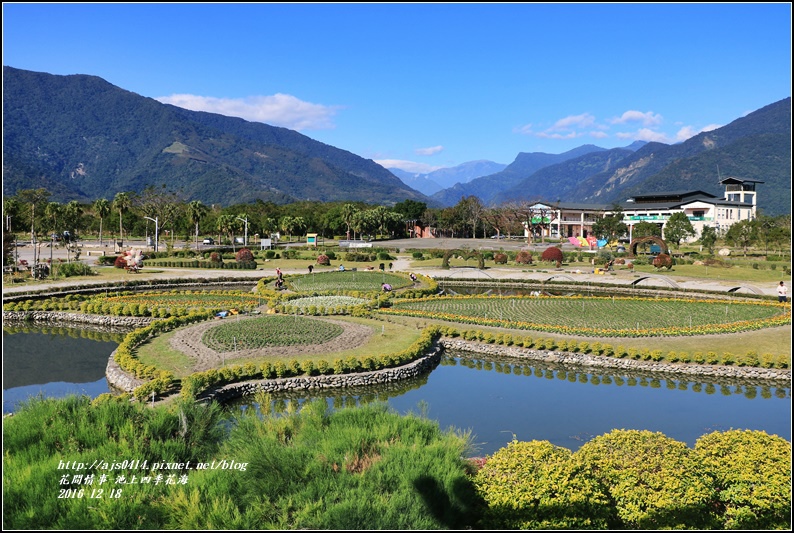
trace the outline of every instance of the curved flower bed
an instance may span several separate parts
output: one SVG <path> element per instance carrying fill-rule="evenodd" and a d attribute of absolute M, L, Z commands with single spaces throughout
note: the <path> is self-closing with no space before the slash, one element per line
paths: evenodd
<path fill-rule="evenodd" d="M 289 346 L 315 344 L 320 344 L 338 336 L 345 330 L 341 326 L 332 323 L 308 319 L 302 317 L 280 316 L 271 315 L 240 321 L 232 321 L 215 326 L 205 332 L 202 337 L 202 342 L 212 349 L 218 352 L 229 352 L 235 350 L 253 349 L 274 346 Z"/>
<path fill-rule="evenodd" d="M 479 325 L 550 332 L 568 335 L 607 337 L 646 337 L 721 334 L 762 329 L 791 323 L 791 306 L 767 302 L 738 302 L 726 300 L 705 300 L 661 298 L 615 297 L 512 297 L 455 296 L 434 298 L 395 301 L 391 309 L 380 309 L 380 313 L 424 318 Z"/>

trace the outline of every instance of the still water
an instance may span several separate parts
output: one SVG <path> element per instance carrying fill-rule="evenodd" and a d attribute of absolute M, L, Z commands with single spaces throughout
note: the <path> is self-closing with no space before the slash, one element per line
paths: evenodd
<path fill-rule="evenodd" d="M 470 455 L 489 455 L 513 440 L 544 440 L 574 450 L 590 439 L 614 429 L 642 429 L 658 432 L 693 446 L 698 437 L 716 430 L 739 429 L 761 430 L 791 440 L 791 383 L 753 383 L 738 381 L 714 381 L 639 373 L 611 373 L 589 369 L 509 359 L 485 359 L 477 353 L 449 353 L 433 371 L 419 378 L 383 387 L 324 391 L 322 398 L 335 407 L 356 405 L 375 400 L 384 401 L 401 414 L 412 412 L 436 420 L 443 429 L 470 430 L 475 447 Z M 56 397 L 79 393 L 94 397 L 109 390 L 104 374 L 107 358 L 121 338 L 104 333 L 87 336 L 86 328 L 34 329 L 12 334 L 3 328 L 3 413 L 14 411 L 18 402 L 39 394 Z M 274 395 L 277 409 L 289 401 L 304 402 L 307 394 Z M 231 410 L 248 408 L 253 402 L 250 398 L 231 403 Z"/>

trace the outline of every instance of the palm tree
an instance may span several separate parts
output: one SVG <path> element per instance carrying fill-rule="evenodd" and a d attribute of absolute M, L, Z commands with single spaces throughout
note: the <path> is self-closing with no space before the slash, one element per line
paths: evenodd
<path fill-rule="evenodd" d="M 62 212 L 62 207 L 60 203 L 56 202 L 49 202 L 45 207 L 44 212 L 46 217 L 49 221 L 51 225 L 50 226 L 51 231 L 53 232 L 57 231 L 57 219 L 61 216 Z"/>
<path fill-rule="evenodd" d="M 115 195 L 113 202 L 114 209 L 117 209 L 119 213 L 120 229 L 119 239 L 121 244 L 123 245 L 123 226 L 122 221 L 123 213 L 129 210 L 131 205 L 131 201 L 129 195 L 123 192 L 120 192 Z"/>
<path fill-rule="evenodd" d="M 102 244 L 102 236 L 103 220 L 110 212 L 111 208 L 110 203 L 107 199 L 103 198 L 99 198 L 94 202 L 93 206 L 95 214 L 100 218 L 100 222 L 99 239 L 100 247 Z"/>
<path fill-rule="evenodd" d="M 294 225 L 294 220 L 292 216 L 285 215 L 279 219 L 279 228 L 285 233 L 289 234 L 289 240 L 291 243 L 291 238 L 292 232 Z"/>
<path fill-rule="evenodd" d="M 222 214 L 217 219 L 217 228 L 219 232 L 226 235 L 230 235 L 234 229 L 235 225 L 235 216 L 227 214 Z M 234 249 L 234 241 L 232 237 L 233 251 Z"/>
<path fill-rule="evenodd" d="M 346 224 L 347 228 L 346 238 L 350 241 L 350 231 L 354 216 L 358 211 L 358 210 L 354 204 L 346 204 L 342 206 L 342 210 L 341 214 L 343 222 Z"/>
<path fill-rule="evenodd" d="M 188 204 L 187 209 L 188 218 L 195 227 L 195 244 L 197 250 L 198 248 L 199 222 L 209 212 L 209 208 L 198 200 L 194 200 Z"/>

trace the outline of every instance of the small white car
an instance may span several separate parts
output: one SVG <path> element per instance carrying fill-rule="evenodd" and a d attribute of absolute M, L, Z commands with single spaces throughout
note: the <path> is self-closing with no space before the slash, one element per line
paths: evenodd
<path fill-rule="evenodd" d="M 206 238 L 201 242 L 205 245 L 213 245 L 214 243 L 214 239 L 212 238 Z"/>

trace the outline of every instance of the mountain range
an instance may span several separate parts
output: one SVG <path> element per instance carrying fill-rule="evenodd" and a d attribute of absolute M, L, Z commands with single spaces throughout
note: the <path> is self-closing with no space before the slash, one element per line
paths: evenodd
<path fill-rule="evenodd" d="M 679 190 L 699 190 L 722 196 L 719 180 L 727 176 L 764 181 L 758 187 L 759 209 L 769 215 L 791 213 L 791 97 L 780 100 L 712 131 L 701 133 L 679 144 L 636 142 L 626 147 L 607 149 L 587 144 L 561 154 L 521 153 L 508 165 L 486 161 L 474 161 L 424 174 L 385 169 L 375 162 L 315 140 L 292 130 L 220 115 L 186 110 L 126 91 L 92 75 L 59 76 L 3 66 L 3 194 L 14 195 L 18 190 L 45 187 L 52 193 L 51 200 L 89 202 L 100 197 L 111 199 L 118 192 L 141 192 L 148 186 L 165 187 L 189 200 L 229 205 L 260 200 L 283 204 L 301 200 L 352 201 L 389 205 L 409 199 L 435 207 L 453 206 L 465 197 L 476 196 L 486 205 L 523 200 L 611 205 L 637 193 Z"/>
<path fill-rule="evenodd" d="M 111 200 L 117 192 L 141 192 L 148 186 L 165 187 L 187 199 L 226 205 L 262 200 L 282 204 L 301 200 L 334 201 L 356 201 L 388 205 L 408 199 L 424 202 L 428 197 L 408 187 L 382 166 L 346 151 L 324 144 L 292 130 L 215 114 L 186 110 L 123 90 L 95 76 L 81 75 L 62 76 L 3 67 L 3 194 L 12 196 L 20 189 L 47 187 L 55 201 L 91 201 L 102 196 Z"/>

